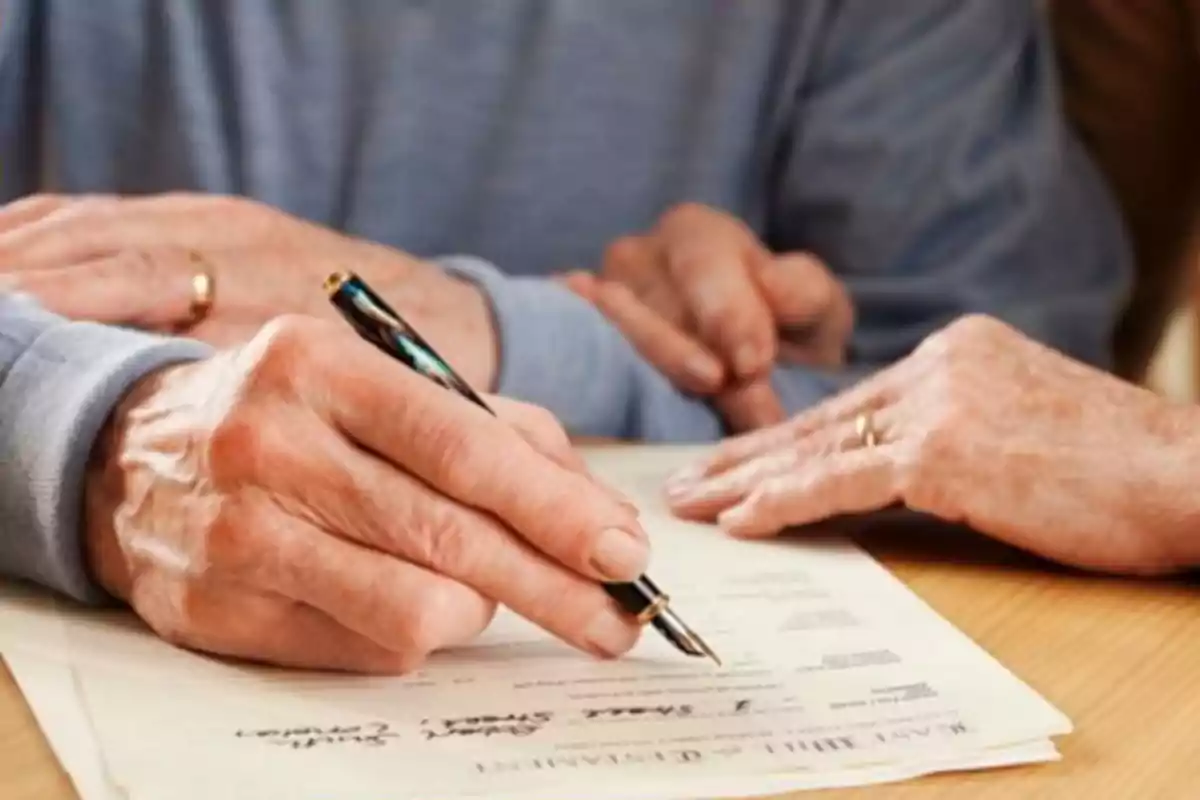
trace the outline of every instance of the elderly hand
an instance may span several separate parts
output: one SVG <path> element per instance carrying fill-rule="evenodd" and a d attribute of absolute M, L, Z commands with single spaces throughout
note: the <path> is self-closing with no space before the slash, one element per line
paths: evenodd
<path fill-rule="evenodd" d="M 1070 565 L 1114 572 L 1161 573 L 1200 564 L 1200 496 L 1195 483 L 1200 470 L 1200 416 L 1194 408 L 1171 405 L 1153 394 L 1053 352 L 991 318 L 969 316 L 928 338 L 909 358 L 785 424 L 727 441 L 709 458 L 678 474 L 668 485 L 669 502 L 677 514 L 691 519 L 716 520 L 736 537 L 768 537 L 791 525 L 812 523 L 838 515 L 873 511 L 896 503 L 955 522 L 962 522 L 1013 545 Z"/>
<path fill-rule="evenodd" d="M 785 413 L 770 385 L 769 374 L 776 361 L 832 367 L 842 363 L 853 322 L 852 306 L 844 289 L 818 260 L 804 253 L 773 255 L 743 223 L 722 211 L 695 204 L 683 204 L 666 213 L 648 234 L 623 238 L 608 247 L 599 277 L 578 271 L 565 277 L 566 285 L 591 302 L 629 339 L 639 352 L 682 390 L 701 395 L 715 395 L 717 408 L 734 430 L 746 430 L 781 421 Z"/>
<path fill-rule="evenodd" d="M 105 196 L 32 196 L 0 208 L 0 280 L 6 288 L 32 294 L 46 307 L 66 317 L 180 333 L 221 346 L 245 342 L 267 321 L 280 314 L 298 313 L 333 319 L 335 314 L 321 288 L 323 279 L 336 268 L 350 268 L 362 275 L 420 330 L 475 386 L 490 387 L 495 380 L 497 344 L 488 303 L 478 289 L 400 251 L 344 236 L 251 200 L 210 195 L 174 194 L 124 198 Z M 205 313 L 198 314 L 193 280 L 204 273 L 211 277 L 212 305 Z"/>
<path fill-rule="evenodd" d="M 160 636 L 189 648 L 283 665 L 374 672 L 401 672 L 417 668 L 431 652 L 468 641 L 486 626 L 499 602 L 573 645 L 598 656 L 617 656 L 632 647 L 640 630 L 605 594 L 598 581 L 628 581 L 645 571 L 650 551 L 634 510 L 588 476 L 558 425 L 542 410 L 495 400 L 502 421 L 395 363 L 341 325 L 294 316 L 271 322 L 250 343 L 200 362 L 170 367 L 143 380 L 114 414 L 96 447 L 87 481 L 87 544 L 92 572 L 108 591 L 129 603 Z"/>

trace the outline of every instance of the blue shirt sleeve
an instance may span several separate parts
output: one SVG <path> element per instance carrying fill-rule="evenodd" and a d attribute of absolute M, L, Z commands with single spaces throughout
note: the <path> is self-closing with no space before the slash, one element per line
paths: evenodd
<path fill-rule="evenodd" d="M 210 350 L 198 342 L 160 337 L 97 324 L 66 321 L 17 296 L 0 293 L 0 576 L 31 581 L 84 601 L 101 601 L 105 596 L 87 574 L 81 539 L 84 477 L 93 442 L 113 408 L 137 379 L 160 367 L 205 356 Z"/>
<path fill-rule="evenodd" d="M 1008 0 L 920 0 L 883 4 L 875 0 L 850 0 L 830 5 L 815 64 L 806 61 L 792 95 L 776 115 L 779 149 L 772 167 L 771 196 L 765 199 L 768 244 L 776 251 L 809 250 L 824 259 L 850 290 L 858 315 L 847 371 L 826 374 L 799 367 L 779 367 L 772 380 L 791 412 L 805 407 L 910 352 L 924 337 L 965 313 L 987 313 L 1070 355 L 1101 367 L 1109 364 L 1112 333 L 1128 290 L 1131 268 L 1129 249 L 1114 203 L 1063 121 L 1053 54 L 1044 21 L 1032 2 Z M 498 391 L 547 406 L 575 433 L 663 441 L 707 441 L 724 433 L 720 420 L 707 404 L 673 390 L 595 311 L 563 289 L 543 279 L 508 277 L 473 259 L 449 258 L 449 270 L 481 284 L 491 298 L 500 335 L 501 361 Z"/>

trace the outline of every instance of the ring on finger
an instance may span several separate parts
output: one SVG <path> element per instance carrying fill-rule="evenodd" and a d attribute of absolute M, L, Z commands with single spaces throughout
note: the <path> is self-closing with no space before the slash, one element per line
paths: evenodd
<path fill-rule="evenodd" d="M 189 307 L 189 327 L 197 325 L 205 319 L 214 305 L 216 285 L 213 270 L 205 258 L 199 253 L 195 251 L 189 251 L 188 256 L 189 264 L 194 270 L 190 278 L 191 296 Z"/>

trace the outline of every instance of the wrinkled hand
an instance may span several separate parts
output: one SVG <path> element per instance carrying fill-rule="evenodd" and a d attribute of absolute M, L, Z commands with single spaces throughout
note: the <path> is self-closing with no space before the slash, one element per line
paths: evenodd
<path fill-rule="evenodd" d="M 389 360 L 342 325 L 301 317 L 274 320 L 247 344 L 204 361 L 166 368 L 141 382 L 114 414 L 96 447 L 87 481 L 87 544 L 92 572 L 108 591 L 128 602 L 161 637 L 190 648 L 283 665 L 374 672 L 401 672 L 417 668 L 431 652 L 468 641 L 486 626 L 499 602 L 573 645 L 600 656 L 619 656 L 635 644 L 639 628 L 617 609 L 597 582 L 631 580 L 647 566 L 648 544 L 633 509 L 587 475 L 560 427 L 542 410 L 496 400 L 500 420 L 469 403 L 448 399 L 444 389 Z"/>
<path fill-rule="evenodd" d="M 671 210 L 647 234 L 622 238 L 608 247 L 599 277 L 578 271 L 565 277 L 566 285 L 591 302 L 625 335 L 641 354 L 682 390 L 715 398 L 718 409 L 734 430 L 747 430 L 781 421 L 785 413 L 768 380 L 775 362 L 831 367 L 843 363 L 854 316 L 847 292 L 818 260 L 805 253 L 772 254 L 741 221 L 716 209 L 688 203 Z"/>
<path fill-rule="evenodd" d="M 496 367 L 496 339 L 486 299 L 475 287 L 450 277 L 437 268 L 394 249 L 345 236 L 251 200 L 211 195 L 174 194 L 124 198 L 109 196 L 32 196 L 0 208 L 0 278 L 5 288 L 34 295 L 44 306 L 66 317 L 179 333 L 223 346 L 247 341 L 266 322 L 279 314 L 298 313 L 333 319 L 335 314 L 321 289 L 325 276 L 338 269 L 353 269 L 365 278 L 477 387 L 493 386 Z M 203 269 L 214 275 L 214 303 L 209 313 L 197 322 L 193 315 L 192 278 Z"/>
<path fill-rule="evenodd" d="M 907 359 L 784 424 L 725 442 L 711 457 L 676 475 L 667 488 L 673 511 L 690 519 L 717 520 L 735 536 L 759 537 L 839 515 L 873 511 L 896 503 L 955 522 L 962 522 L 1013 545 L 1066 564 L 1114 572 L 1160 573 L 1200 564 L 1200 536 L 1196 524 L 1200 503 L 1195 477 L 1200 463 L 1200 416 L 1195 408 L 1174 406 L 1146 391 L 1062 356 L 990 318 L 968 316 L 929 338 Z M 863 434 L 876 431 L 877 445 L 863 445 Z M 861 430 L 858 416 L 870 413 L 873 425 Z"/>

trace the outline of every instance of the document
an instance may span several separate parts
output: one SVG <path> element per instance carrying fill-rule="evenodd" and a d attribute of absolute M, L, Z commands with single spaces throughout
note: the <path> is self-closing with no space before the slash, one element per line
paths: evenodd
<path fill-rule="evenodd" d="M 649 631 L 630 657 L 607 663 L 584 656 L 506 612 L 472 645 L 436 655 L 419 673 L 395 679 L 274 670 L 221 661 L 170 647 L 124 613 L 81 611 L 41 595 L 8 587 L 0 597 L 0 647 L 54 748 L 87 800 L 162 798 L 405 800 L 409 798 L 685 798 L 751 796 L 798 789 L 890 781 L 930 772 L 1056 759 L 1052 738 L 1072 728 L 1063 715 L 938 615 L 865 553 L 846 541 L 808 537 L 750 543 L 733 540 L 711 527 L 680 522 L 666 512 L 658 495 L 664 478 L 695 451 L 645 447 L 588 451 L 593 471 L 634 498 L 655 547 L 651 575 L 672 597 L 672 606 L 719 652 L 724 666 L 681 656 Z"/>

